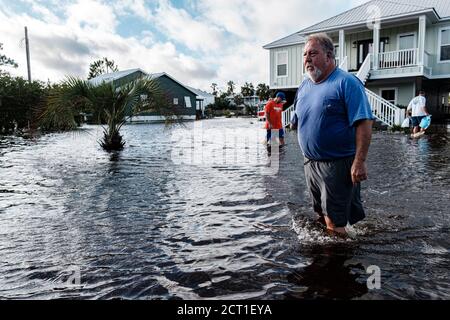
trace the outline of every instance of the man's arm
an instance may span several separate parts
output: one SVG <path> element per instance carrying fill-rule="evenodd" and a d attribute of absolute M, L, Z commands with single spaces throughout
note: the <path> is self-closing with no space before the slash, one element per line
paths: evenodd
<path fill-rule="evenodd" d="M 372 130 L 373 120 L 361 120 L 356 126 L 356 155 L 351 170 L 351 175 L 353 183 L 355 184 L 368 179 L 366 161 L 368 153 L 372 135 Z"/>
<path fill-rule="evenodd" d="M 426 115 L 430 115 L 430 114 L 427 109 L 426 104 L 426 99 L 423 99 L 423 107 L 422 105 L 423 110 Z"/>
<path fill-rule="evenodd" d="M 411 115 L 412 113 L 412 101 L 411 101 L 408 106 L 406 110 L 406 115 Z"/>

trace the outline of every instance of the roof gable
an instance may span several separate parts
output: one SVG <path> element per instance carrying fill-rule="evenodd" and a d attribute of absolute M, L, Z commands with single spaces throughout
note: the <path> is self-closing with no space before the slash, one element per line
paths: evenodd
<path fill-rule="evenodd" d="M 157 79 L 164 76 L 168 78 L 179 85 L 183 87 L 187 90 L 194 94 L 196 96 L 198 96 L 198 94 L 189 87 L 183 84 L 168 74 L 164 72 L 162 73 L 156 73 L 148 75 L 148 78 L 156 80 Z"/>
<path fill-rule="evenodd" d="M 297 32 L 295 33 L 290 35 L 279 40 L 273 42 L 264 46 L 263 48 L 266 49 L 281 47 L 303 43 L 305 42 L 305 38 L 302 36 Z"/>

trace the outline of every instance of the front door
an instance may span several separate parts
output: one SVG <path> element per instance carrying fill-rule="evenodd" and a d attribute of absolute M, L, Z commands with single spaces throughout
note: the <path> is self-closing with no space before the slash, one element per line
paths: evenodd
<path fill-rule="evenodd" d="M 357 46 L 358 50 L 357 57 L 357 69 L 359 70 L 364 61 L 369 53 L 373 53 L 373 40 L 364 40 L 362 41 L 358 41 Z"/>
<path fill-rule="evenodd" d="M 359 70 L 361 66 L 364 62 L 366 58 L 369 53 L 373 54 L 373 40 L 371 39 L 369 40 L 362 40 L 357 42 L 357 69 Z M 385 38 L 380 38 L 380 42 L 379 47 L 380 53 L 386 52 L 385 51 L 385 44 L 388 40 L 390 38 L 383 37 Z"/>

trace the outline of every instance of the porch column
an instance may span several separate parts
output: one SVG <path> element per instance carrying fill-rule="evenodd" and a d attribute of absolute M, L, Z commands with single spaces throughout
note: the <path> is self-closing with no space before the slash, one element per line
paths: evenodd
<path fill-rule="evenodd" d="M 425 43 L 426 29 L 426 25 L 427 19 L 425 15 L 419 17 L 419 22 L 418 43 L 418 64 L 423 66 L 425 61 Z"/>
<path fill-rule="evenodd" d="M 378 70 L 379 64 L 380 41 L 380 25 L 378 24 L 374 24 L 373 27 L 374 27 L 373 32 L 373 68 L 374 70 Z"/>
<path fill-rule="evenodd" d="M 339 30 L 339 62 L 341 65 L 344 61 L 345 55 L 345 34 L 344 30 Z M 345 71 L 347 71 L 346 69 Z"/>

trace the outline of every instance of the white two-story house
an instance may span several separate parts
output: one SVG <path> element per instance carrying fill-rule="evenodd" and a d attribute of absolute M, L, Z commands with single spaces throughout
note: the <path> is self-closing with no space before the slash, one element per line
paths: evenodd
<path fill-rule="evenodd" d="M 443 117 L 448 115 L 450 96 L 450 0 L 373 0 L 281 39 L 264 46 L 264 48 L 270 50 L 270 88 L 287 92 L 289 102 L 293 102 L 296 90 L 305 76 L 302 55 L 307 36 L 316 33 L 325 32 L 334 40 L 336 55 L 336 64 L 343 69 L 354 73 L 365 83 L 369 100 L 375 115 L 383 122 L 390 126 L 401 124 L 405 114 L 404 109 L 421 88 L 426 91 L 427 105 L 432 114 Z"/>

